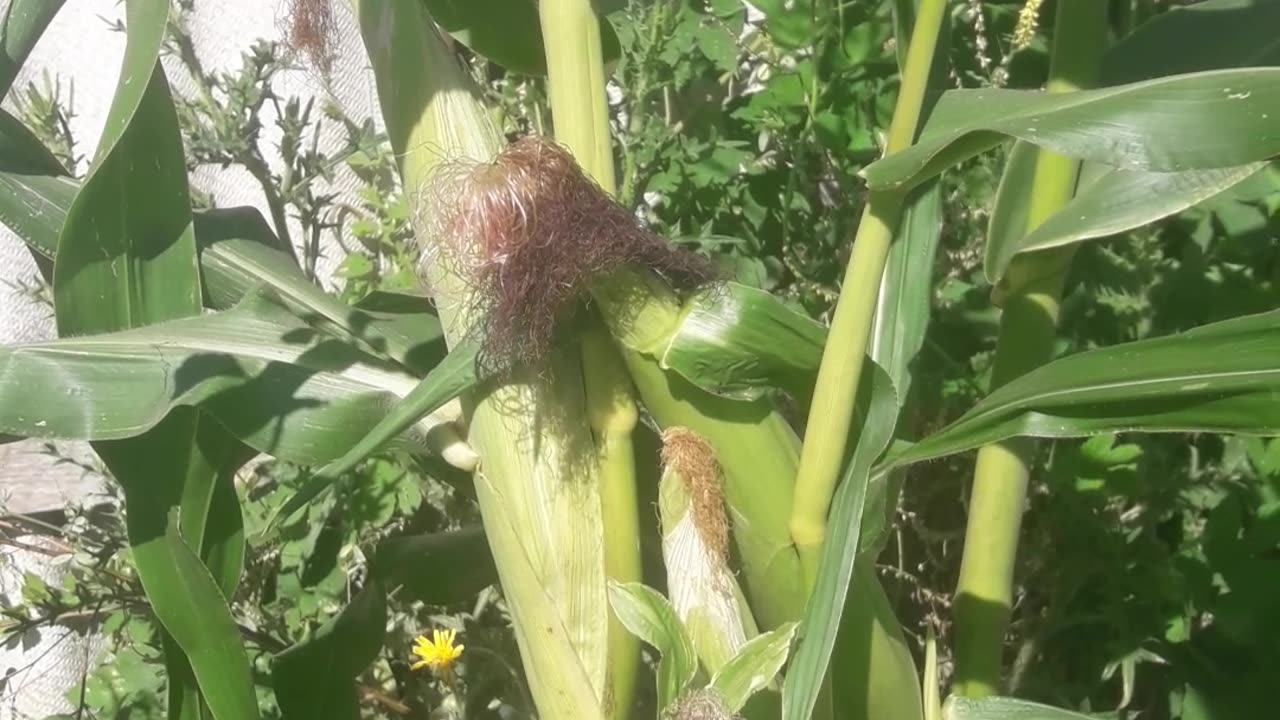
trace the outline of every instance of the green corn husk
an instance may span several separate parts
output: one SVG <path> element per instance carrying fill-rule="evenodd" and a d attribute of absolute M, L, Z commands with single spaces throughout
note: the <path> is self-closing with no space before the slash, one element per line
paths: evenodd
<path fill-rule="evenodd" d="M 685 625 L 702 664 L 711 675 L 733 658 L 747 641 L 759 633 L 745 599 L 728 564 L 728 520 L 725 514 L 722 475 L 709 444 L 688 429 L 674 428 L 664 432 L 664 468 L 660 479 L 658 499 L 669 598 L 677 615 Z"/>
<path fill-rule="evenodd" d="M 466 403 L 470 442 L 480 456 L 476 488 L 486 532 L 494 556 L 535 704 L 541 718 L 605 719 L 608 611 L 602 545 L 601 501 L 592 439 L 586 417 L 577 351 L 554 352 L 548 367 L 526 371 L 479 400 Z M 469 284 L 429 250 L 447 238 L 433 237 L 430 183 L 442 160 L 489 161 L 503 144 L 471 84 L 447 49 L 421 3 L 396 0 L 352 0 L 376 77 L 381 107 L 415 220 L 415 233 L 428 251 L 423 273 L 433 290 L 451 346 L 467 333 L 471 325 Z"/>

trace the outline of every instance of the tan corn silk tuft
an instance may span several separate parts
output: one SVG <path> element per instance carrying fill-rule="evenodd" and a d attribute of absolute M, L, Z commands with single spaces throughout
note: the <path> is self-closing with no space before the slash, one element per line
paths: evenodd
<path fill-rule="evenodd" d="M 326 79 L 331 71 L 333 58 L 332 41 L 336 26 L 334 12 L 329 0 L 290 0 L 285 31 L 288 45 L 294 50 L 304 53 L 312 64 Z"/>
<path fill-rule="evenodd" d="M 663 432 L 661 458 L 664 466 L 677 473 L 684 483 L 689 497 L 694 524 L 706 545 L 725 568 L 728 564 L 729 530 L 724 504 L 722 472 L 711 445 L 697 433 L 683 427 L 673 427 Z"/>

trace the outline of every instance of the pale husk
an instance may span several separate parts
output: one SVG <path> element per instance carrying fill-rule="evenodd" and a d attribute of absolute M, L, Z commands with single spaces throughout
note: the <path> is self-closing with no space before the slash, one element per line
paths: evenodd
<path fill-rule="evenodd" d="M 576 353 L 553 353 L 545 367 L 517 373 L 481 399 L 466 404 L 470 442 L 481 457 L 475 485 L 487 536 L 494 555 L 534 700 L 542 717 L 595 719 L 604 716 L 608 614 L 603 568 L 600 499 L 590 433 L 586 420 Z M 467 309 L 484 306 L 468 296 L 473 289 L 459 265 L 443 262 L 433 248 L 455 240 L 432 235 L 430 187 L 433 170 L 449 162 L 487 162 L 502 145 L 472 87 L 436 31 L 420 2 L 352 0 L 378 83 L 380 103 L 415 218 L 415 230 L 426 251 L 422 277 L 430 284 L 451 345 L 467 335 L 476 322 Z"/>

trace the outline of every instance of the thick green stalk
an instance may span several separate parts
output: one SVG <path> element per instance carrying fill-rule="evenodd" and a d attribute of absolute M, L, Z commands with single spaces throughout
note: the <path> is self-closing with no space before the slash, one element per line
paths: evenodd
<path fill-rule="evenodd" d="M 593 433 L 600 476 L 605 572 L 610 580 L 621 583 L 642 581 L 633 433 L 638 414 L 627 371 L 607 332 L 594 321 L 582 339 L 581 354 L 588 413 Z M 549 95 L 556 140 L 566 146 L 586 172 L 609 194 L 617 192 L 605 93 L 605 78 L 600 31 L 600 20 L 590 0 L 543 0 L 539 5 L 548 71 Z M 640 657 L 638 640 L 611 614 L 608 635 L 609 653 L 604 711 L 607 718 L 626 718 L 631 710 Z"/>
<path fill-rule="evenodd" d="M 1017 546 L 1034 443 L 1028 439 L 1018 439 L 981 448 L 977 458 L 955 609 L 956 635 L 956 677 L 954 692 L 974 697 L 998 692 L 1004 636 L 1009 621 Z M 1065 274 L 1074 253 L 1071 247 L 1017 256 L 1007 273 L 1009 291 L 1004 304 L 991 383 L 993 389 L 1043 364 L 1052 356 Z M 1048 88 L 1050 92 L 1067 92 L 1091 85 L 1107 41 L 1107 0 L 1074 0 L 1058 4 Z M 1075 191 L 1079 162 L 1041 149 L 1037 157 L 1027 215 L 1028 232 L 1069 201 Z"/>
<path fill-rule="evenodd" d="M 789 526 L 810 585 L 814 582 L 826 529 L 826 518 L 842 465 L 853 420 L 857 390 L 866 355 L 880 283 L 891 242 L 899 219 L 903 198 L 899 192 L 872 193 L 858 229 L 817 378 L 796 480 L 795 500 Z M 946 12 L 946 0 L 922 0 L 919 6 L 895 111 L 884 150 L 888 155 L 908 147 L 914 139 L 920 119 L 937 42 Z"/>

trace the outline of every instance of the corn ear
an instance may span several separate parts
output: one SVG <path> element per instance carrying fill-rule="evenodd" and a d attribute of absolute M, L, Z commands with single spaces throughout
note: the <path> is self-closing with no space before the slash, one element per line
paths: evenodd
<path fill-rule="evenodd" d="M 465 402 L 471 444 L 481 456 L 475 486 L 486 530 L 510 612 L 533 698 L 542 718 L 604 719 L 608 615 L 602 546 L 601 501 L 592 439 L 585 414 L 580 365 L 577 352 L 555 352 L 545 367 L 518 374 L 480 399 Z M 375 74 L 383 115 L 413 212 L 415 232 L 427 251 L 423 274 L 433 291 L 451 345 L 471 330 L 469 283 L 429 250 L 445 238 L 432 236 L 429 185 L 433 172 L 443 160 L 489 161 L 503 145 L 472 85 L 444 44 L 422 3 L 393 0 L 352 0 Z"/>
<path fill-rule="evenodd" d="M 710 445 L 690 430 L 673 427 L 664 433 L 664 466 L 658 492 L 664 562 L 667 574 L 668 594 L 674 610 L 687 629 L 703 666 L 711 675 L 721 669 L 758 631 L 746 601 L 728 564 L 728 522 L 723 501 L 723 477 Z"/>

